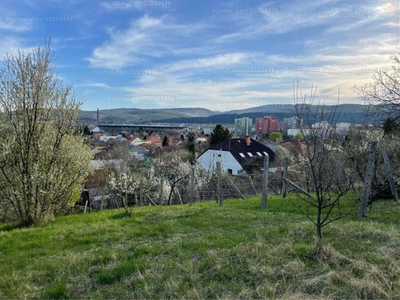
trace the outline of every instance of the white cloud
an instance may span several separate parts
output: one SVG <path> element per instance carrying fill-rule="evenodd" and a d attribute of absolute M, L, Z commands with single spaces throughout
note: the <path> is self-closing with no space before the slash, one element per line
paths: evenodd
<path fill-rule="evenodd" d="M 141 60 L 141 57 L 145 51 L 147 55 L 151 55 L 147 49 L 152 46 L 154 42 L 152 38 L 153 29 L 161 24 L 161 22 L 163 21 L 148 17 L 146 14 L 143 18 L 131 23 L 130 27 L 126 30 L 117 30 L 114 28 L 108 28 L 108 33 L 111 39 L 102 45 L 94 50 L 92 56 L 88 58 L 89 61 L 92 67 L 100 67 L 114 69 L 119 69 L 132 64 L 136 63 Z"/>
<path fill-rule="evenodd" d="M 37 46 L 31 47 L 26 46 L 23 39 L 21 38 L 14 37 L 10 36 L 3 36 L 5 37 L 0 37 L 0 61 L 4 60 L 4 58 L 7 54 L 11 56 L 17 56 L 19 51 L 26 53 L 32 52 L 33 50 L 37 48 Z"/>
<path fill-rule="evenodd" d="M 394 14 L 398 14 L 399 13 L 398 8 L 398 2 L 392 1 L 388 1 L 384 3 L 376 8 L 377 10 L 386 15 Z"/>
<path fill-rule="evenodd" d="M 273 4 L 267 4 L 260 8 L 265 8 L 266 12 L 262 13 L 263 18 L 259 18 L 258 15 L 250 14 L 243 14 L 242 18 L 246 18 L 246 26 L 237 31 L 220 36 L 215 41 L 220 43 L 235 42 L 241 39 L 253 39 L 268 35 L 277 35 L 300 30 L 305 28 L 309 28 L 319 26 L 327 26 L 326 32 L 334 32 L 347 31 L 361 27 L 367 23 L 371 23 L 377 20 L 385 20 L 389 17 L 393 17 L 398 6 L 390 2 L 380 4 L 373 1 L 367 1 L 364 3 L 346 3 L 336 0 L 327 0 L 325 1 L 298 1 L 282 3 L 278 12 L 274 13 L 268 12 L 268 8 Z M 237 19 L 237 16 L 228 14 L 223 17 L 233 20 Z"/>
<path fill-rule="evenodd" d="M 109 39 L 96 49 L 88 59 L 92 67 L 99 67 L 117 69 L 138 64 L 149 65 L 148 69 L 161 70 L 163 74 L 150 74 L 142 75 L 130 84 L 123 82 L 121 90 L 131 97 L 174 97 L 174 102 L 155 102 L 151 105 L 162 107 L 187 107 L 200 106 L 219 110 L 223 110 L 217 103 L 292 102 L 292 83 L 299 81 L 300 87 L 308 91 L 312 84 L 318 84 L 319 91 L 329 104 L 337 100 L 337 88 L 341 88 L 343 103 L 357 103 L 359 100 L 354 90 L 354 85 L 358 86 L 372 80 L 374 70 L 390 67 L 390 56 L 397 52 L 398 35 L 391 32 L 394 27 L 393 4 L 365 2 L 354 4 L 334 0 L 329 1 L 295 1 L 289 4 L 282 4 L 279 13 L 252 14 L 244 15 L 214 15 L 203 23 L 189 24 L 176 24 L 167 16 L 156 18 L 146 15 L 130 24 L 127 29 L 108 28 Z M 229 68 L 241 67 L 275 67 L 276 73 L 229 72 Z M 282 43 L 294 48 L 273 47 L 268 48 L 268 35 L 282 36 Z M 251 50 L 242 40 L 251 38 L 266 46 L 264 51 Z M 372 17 L 364 18 L 338 18 L 349 13 L 362 13 L 372 10 Z M 303 37 L 297 40 L 292 33 L 299 31 L 302 36 L 311 27 L 316 27 L 320 30 L 311 30 L 305 42 Z M 226 68 L 226 72 L 212 73 L 209 68 Z M 223 24 L 224 30 L 205 31 L 209 28 L 219 28 Z M 230 27 L 232 20 L 239 20 L 237 25 Z"/>
<path fill-rule="evenodd" d="M 172 24 L 167 16 L 159 18 L 154 18 L 150 17 L 146 14 L 141 18 L 132 22 L 127 30 L 118 30 L 115 28 L 108 28 L 107 31 L 110 37 L 108 41 L 104 42 L 102 46 L 96 48 L 88 59 L 92 67 L 100 67 L 114 69 L 119 69 L 145 61 L 148 57 L 159 57 L 171 54 L 173 55 L 179 53 L 181 39 L 185 37 L 190 37 L 194 31 L 200 30 L 204 26 L 201 24 L 193 24 L 190 26 Z"/>
<path fill-rule="evenodd" d="M 9 31 L 22 32 L 30 30 L 31 28 L 30 24 L 25 22 L 20 23 L 22 22 L 12 21 L 15 18 L 10 18 L 10 20 L 8 20 L 5 22 L 0 20 L 0 30 L 5 30 Z"/>
<path fill-rule="evenodd" d="M 114 87 L 112 87 L 105 83 L 84 83 L 80 84 L 73 85 L 76 87 L 91 87 L 107 89 L 117 89 Z"/>
<path fill-rule="evenodd" d="M 100 3 L 100 7 L 101 7 L 105 10 L 110 12 L 126 10 L 138 10 L 140 11 L 148 9 L 155 9 L 153 8 L 162 9 L 166 9 L 170 7 L 172 3 L 171 1 L 146 1 L 139 0 L 137 1 L 105 1 Z"/>
<path fill-rule="evenodd" d="M 227 53 L 219 55 L 203 58 L 186 60 L 182 60 L 177 63 L 173 63 L 162 68 L 164 70 L 167 72 L 174 72 L 182 70 L 199 69 L 204 69 L 208 70 L 207 68 L 213 67 L 217 67 L 242 64 L 244 60 L 252 56 L 245 53 Z"/>
<path fill-rule="evenodd" d="M 338 47 L 324 47 L 309 40 L 308 47 L 304 53 L 297 55 L 270 55 L 262 53 L 248 52 L 237 52 L 205 57 L 198 59 L 184 60 L 174 63 L 161 66 L 158 68 L 167 71 L 161 75 L 144 75 L 134 85 L 122 87 L 128 94 L 134 96 L 167 96 L 174 97 L 177 101 L 169 103 L 162 103 L 163 107 L 187 107 L 200 106 L 218 110 L 229 110 L 234 108 L 222 105 L 225 103 L 242 103 L 246 104 L 269 103 L 292 103 L 292 91 L 293 83 L 299 81 L 300 88 L 308 91 L 312 84 L 318 86 L 317 95 L 319 100 L 325 100 L 327 104 L 334 104 L 337 100 L 339 87 L 341 103 L 359 103 L 360 99 L 354 89 L 355 85 L 359 86 L 371 81 L 374 70 L 390 68 L 390 56 L 395 53 L 396 37 L 386 32 L 372 36 L 366 36 L 358 40 L 343 41 Z M 245 66 L 249 67 L 264 66 L 276 66 L 276 71 L 272 73 L 243 73 L 221 72 L 216 77 L 209 76 L 203 72 L 212 66 L 225 68 Z"/>

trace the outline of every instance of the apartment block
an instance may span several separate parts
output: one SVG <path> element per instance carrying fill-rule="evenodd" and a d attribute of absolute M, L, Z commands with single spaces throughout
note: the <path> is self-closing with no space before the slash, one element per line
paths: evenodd
<path fill-rule="evenodd" d="M 242 135 L 250 135 L 252 132 L 252 119 L 247 117 L 243 117 L 245 118 L 236 118 L 235 120 L 234 133 L 239 136 Z"/>
<path fill-rule="evenodd" d="M 276 132 L 280 130 L 280 124 L 277 118 L 270 116 L 265 116 L 267 117 L 260 118 L 256 118 L 255 127 L 255 133 L 258 135 L 271 133 L 269 132 Z"/>

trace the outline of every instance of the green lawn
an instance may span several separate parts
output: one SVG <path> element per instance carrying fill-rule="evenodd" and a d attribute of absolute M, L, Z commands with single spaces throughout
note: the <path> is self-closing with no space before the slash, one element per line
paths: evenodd
<path fill-rule="evenodd" d="M 327 260 L 314 261 L 309 256 L 314 244 L 314 227 L 286 201 L 277 196 L 270 196 L 266 210 L 260 210 L 260 198 L 256 197 L 245 200 L 227 200 L 222 208 L 214 202 L 198 203 L 193 206 L 148 207 L 136 208 L 132 217 L 126 217 L 122 210 L 106 211 L 55 218 L 54 222 L 29 228 L 20 228 L 9 225 L 0 225 L 0 298 L 207 298 L 341 298 L 397 298 L 399 294 L 400 244 L 399 205 L 393 202 L 383 201 L 375 204 L 367 219 L 358 220 L 356 207 L 351 217 L 336 222 L 324 228 L 324 240 Z"/>

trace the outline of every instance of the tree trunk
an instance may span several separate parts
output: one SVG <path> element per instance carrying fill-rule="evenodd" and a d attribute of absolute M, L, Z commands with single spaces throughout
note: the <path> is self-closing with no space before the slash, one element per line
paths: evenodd
<path fill-rule="evenodd" d="M 361 203 L 358 216 L 360 218 L 366 217 L 366 211 L 368 203 L 370 197 L 370 193 L 372 184 L 372 182 L 375 172 L 375 156 L 377 147 L 377 143 L 378 142 L 375 141 L 371 142 L 370 150 L 368 156 L 368 162 L 366 168 L 364 180 L 364 185 L 363 192 L 361 196 Z"/>
<path fill-rule="evenodd" d="M 174 182 L 171 186 L 171 190 L 169 194 L 167 205 L 171 205 L 171 199 L 173 191 L 174 191 L 175 184 Z"/>

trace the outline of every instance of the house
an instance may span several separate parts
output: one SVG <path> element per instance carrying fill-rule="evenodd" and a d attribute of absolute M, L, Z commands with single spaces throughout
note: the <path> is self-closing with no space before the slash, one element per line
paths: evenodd
<path fill-rule="evenodd" d="M 316 124 L 312 124 L 312 128 L 314 129 L 317 129 L 326 130 L 330 128 L 330 124 L 328 122 L 323 120 L 323 121 L 315 123 Z"/>
<path fill-rule="evenodd" d="M 182 141 L 179 134 L 178 136 L 176 136 L 170 139 L 171 144 L 175 144 L 178 145 L 182 144 Z"/>
<path fill-rule="evenodd" d="M 95 141 L 99 141 L 101 136 L 103 136 L 106 134 L 102 132 L 96 132 L 98 133 L 93 133 L 93 138 Z"/>
<path fill-rule="evenodd" d="M 147 142 L 150 142 L 154 144 L 162 143 L 161 137 L 156 133 L 151 133 L 146 139 Z"/>
<path fill-rule="evenodd" d="M 195 142 L 199 144 L 203 143 L 207 143 L 208 141 L 209 140 L 205 137 L 197 137 L 195 140 Z"/>
<path fill-rule="evenodd" d="M 336 129 L 337 133 L 344 135 L 349 131 L 351 124 L 346 122 L 340 122 L 336 124 Z"/>
<path fill-rule="evenodd" d="M 298 133 L 303 134 L 307 136 L 311 134 L 311 130 L 309 129 L 287 129 L 287 136 L 291 137 L 295 137 Z"/>
<path fill-rule="evenodd" d="M 136 135 L 132 135 L 128 141 L 129 142 L 131 146 L 136 145 L 141 142 L 143 141 Z"/>
<path fill-rule="evenodd" d="M 114 140 L 118 137 L 117 136 L 105 135 L 101 135 L 100 137 L 99 135 L 99 140 L 102 141 L 106 142 L 110 140 Z"/>
<path fill-rule="evenodd" d="M 91 133 L 100 133 L 101 131 L 102 130 L 98 127 L 95 127 L 89 131 L 93 132 Z"/>
<path fill-rule="evenodd" d="M 144 159 L 147 166 L 150 166 L 154 159 L 161 156 L 164 153 L 177 152 L 185 149 L 185 146 L 181 145 L 172 145 L 170 146 L 160 146 L 152 150 L 151 150 L 144 155 Z"/>
<path fill-rule="evenodd" d="M 197 159 L 197 162 L 207 169 L 214 169 L 217 161 L 221 161 L 221 166 L 222 172 L 228 172 L 229 174 L 236 175 L 247 174 L 251 173 L 252 166 L 252 162 L 257 162 L 258 167 L 261 168 L 264 157 L 268 154 L 270 163 L 275 160 L 275 153 L 268 147 L 247 136 L 244 138 L 231 138 L 212 146 L 201 154 Z"/>
<path fill-rule="evenodd" d="M 95 143 L 95 149 L 101 150 L 106 149 L 108 148 L 108 144 L 104 141 L 97 141 L 99 142 Z"/>

